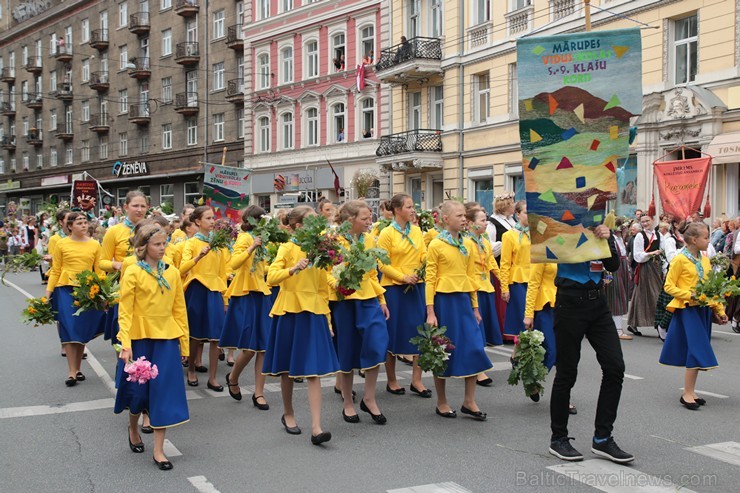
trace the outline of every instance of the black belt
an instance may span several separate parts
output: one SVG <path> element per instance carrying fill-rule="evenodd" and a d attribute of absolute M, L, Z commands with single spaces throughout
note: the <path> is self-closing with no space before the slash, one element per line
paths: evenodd
<path fill-rule="evenodd" d="M 557 296 L 576 297 L 580 299 L 591 300 L 595 300 L 603 296 L 601 289 L 588 289 L 566 288 L 557 288 Z"/>

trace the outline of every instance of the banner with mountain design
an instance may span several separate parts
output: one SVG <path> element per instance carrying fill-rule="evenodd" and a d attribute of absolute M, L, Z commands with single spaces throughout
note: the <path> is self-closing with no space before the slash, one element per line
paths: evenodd
<path fill-rule="evenodd" d="M 575 263 L 609 257 L 607 241 L 594 238 L 593 229 L 604 222 L 607 202 L 616 198 L 617 188 L 616 169 L 629 155 L 630 118 L 641 113 L 642 103 L 641 40 L 639 28 L 631 29 L 578 33 L 520 39 L 517 43 L 517 63 L 521 146 L 527 206 L 531 236 L 531 262 Z"/>

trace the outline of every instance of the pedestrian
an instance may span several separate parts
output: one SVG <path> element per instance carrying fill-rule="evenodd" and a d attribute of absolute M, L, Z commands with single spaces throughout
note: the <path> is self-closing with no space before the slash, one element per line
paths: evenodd
<path fill-rule="evenodd" d="M 8 253 L 9 249 L 8 245 L 10 236 L 6 230 L 4 226 L 0 227 L 0 263 L 5 263 Z"/>
<path fill-rule="evenodd" d="M 730 323 L 732 330 L 737 333 L 740 333 L 740 296 L 734 296 L 727 298 L 726 314 Z M 729 266 L 726 272 L 726 276 L 729 278 L 740 278 L 740 255 L 733 255 Z"/>
<path fill-rule="evenodd" d="M 527 288 L 527 283 L 529 279 L 530 259 L 530 250 L 531 246 L 526 202 L 520 201 L 515 204 L 515 211 L 518 221 L 514 228 L 504 233 L 502 239 L 501 260 L 500 265 L 502 298 L 507 304 L 504 326 L 504 339 L 513 340 L 524 328 L 523 322 Z"/>
<path fill-rule="evenodd" d="M 331 440 L 331 433 L 323 430 L 321 426 L 321 377 L 336 374 L 339 369 L 339 364 L 331 338 L 332 334 L 329 326 L 328 283 L 326 270 L 310 267 L 306 255 L 296 243 L 290 242 L 281 245 L 267 275 L 267 283 L 281 288 L 270 314 L 273 318 L 262 372 L 268 375 L 281 376 L 281 391 L 284 409 L 281 421 L 287 433 L 294 435 L 300 434 L 301 430 L 297 424 L 293 407 L 293 379 L 304 378 L 308 381 L 308 397 L 311 416 L 311 443 L 318 445 Z M 287 217 L 289 225 L 293 231 L 299 230 L 306 217 L 316 213 L 309 206 L 297 206 L 291 210 Z"/>
<path fill-rule="evenodd" d="M 425 323 L 426 313 L 424 294 L 425 288 L 421 272 L 427 251 L 420 228 L 411 224 L 411 220 L 414 213 L 414 202 L 408 194 L 397 194 L 392 197 L 390 205 L 393 212 L 393 219 L 390 225 L 382 230 L 378 239 L 378 247 L 383 249 L 388 253 L 389 263 L 379 265 L 382 274 L 381 285 L 386 289 L 385 296 L 390 314 L 387 324 L 389 335 L 388 355 L 385 366 L 387 377 L 386 391 L 395 395 L 403 395 L 406 391 L 398 382 L 396 374 L 396 355 L 413 355 L 410 391 L 423 398 L 431 398 L 433 392 L 426 388 L 422 381 L 422 373 L 418 365 L 418 348 L 410 343 L 410 339 L 418 335 L 417 328 Z"/>
<path fill-rule="evenodd" d="M 655 324 L 658 332 L 658 336 L 661 341 L 665 340 L 667 330 L 670 324 L 672 313 L 666 309 L 673 297 L 667 293 L 663 287 L 661 287 L 656 306 L 655 315 Z M 661 249 L 665 257 L 662 262 L 663 275 L 663 279 L 665 279 L 670 263 L 677 254 L 676 239 L 670 231 L 670 225 L 665 222 L 661 222 L 658 227 Z"/>
<path fill-rule="evenodd" d="M 179 235 L 179 241 L 175 242 L 172 257 L 173 265 L 179 269 L 181 263 L 183 250 L 187 239 L 191 238 L 198 232 L 198 228 L 195 224 L 191 222 L 189 218 L 186 218 L 181 221 L 181 225 L 179 231 L 183 233 L 183 235 Z M 177 231 L 171 236 L 174 237 Z"/>
<path fill-rule="evenodd" d="M 385 425 L 387 420 L 380 410 L 376 401 L 376 387 L 380 366 L 385 362 L 389 339 L 386 322 L 390 316 L 384 294 L 386 290 L 378 282 L 377 269 L 372 269 L 363 276 L 359 289 L 339 300 L 337 295 L 340 281 L 331 274 L 328 278 L 330 289 L 329 295 L 332 323 L 335 333 L 335 344 L 339 364 L 340 376 L 339 380 L 343 398 L 343 419 L 350 423 L 358 423 L 360 420 L 353 403 L 352 392 L 354 371 L 362 371 L 364 375 L 364 392 L 359 409 L 369 414 L 373 421 L 380 425 Z M 365 201 L 353 200 L 342 205 L 339 212 L 339 224 L 349 222 L 351 226 L 347 235 L 338 239 L 344 248 L 350 249 L 352 243 L 361 243 L 366 250 L 376 247 L 375 241 L 368 231 L 372 224 L 372 212 Z"/>
<path fill-rule="evenodd" d="M 102 311 L 88 310 L 75 317 L 75 309 L 72 291 L 77 282 L 76 276 L 83 271 L 92 269 L 101 274 L 97 267 L 100 263 L 101 253 L 100 244 L 87 235 L 88 225 L 86 214 L 79 212 L 73 212 L 66 215 L 67 227 L 71 234 L 58 242 L 54 248 L 52 266 L 46 290 L 46 296 L 51 302 L 53 308 L 57 313 L 56 317 L 59 324 L 59 334 L 67 360 L 69 373 L 65 383 L 69 388 L 86 379 L 80 369 L 85 345 L 91 340 L 102 334 L 105 315 Z"/>
<path fill-rule="evenodd" d="M 701 307 L 692 294 L 700 279 L 706 279 L 711 269 L 709 258 L 701 253 L 709 247 L 709 228 L 702 222 L 691 222 L 683 234 L 686 244 L 671 264 L 665 283 L 665 291 L 674 298 L 666 308 L 674 313 L 659 359 L 661 364 L 686 368 L 685 373 L 684 389 L 679 402 L 688 409 L 696 410 L 707 402 L 696 395 L 695 388 L 699 370 L 707 370 L 719 366 L 711 346 L 712 311 L 721 325 L 728 322 L 721 302 L 713 302 Z"/>
<path fill-rule="evenodd" d="M 629 259 L 626 246 L 623 237 L 623 233 L 628 229 L 621 218 L 617 218 L 615 222 L 616 229 L 613 233 L 615 246 L 619 259 L 620 265 L 618 270 L 605 279 L 604 284 L 604 290 L 608 305 L 614 321 L 618 336 L 620 340 L 633 340 L 632 336 L 624 332 L 623 328 L 623 317 L 628 311 L 629 298 L 630 272 Z"/>
<path fill-rule="evenodd" d="M 13 226 L 11 229 L 11 234 L 8 240 L 8 250 L 10 256 L 16 256 L 21 254 L 26 245 L 24 238 L 20 231 L 18 227 Z"/>
<path fill-rule="evenodd" d="M 212 251 L 209 244 L 215 223 L 214 212 L 210 206 L 199 206 L 192 212 L 190 219 L 199 229 L 197 233 L 187 241 L 183 249 L 180 271 L 185 278 L 184 283 L 185 297 L 188 315 L 188 324 L 190 328 L 191 348 L 198 344 L 209 343 L 209 362 L 207 388 L 217 392 L 223 392 L 223 386 L 219 385 L 216 378 L 219 355 L 218 343 L 225 319 L 223 294 L 226 290 L 227 266 L 230 255 L 228 249 L 223 248 Z M 196 354 L 191 350 L 189 358 L 188 375 L 188 386 L 198 386 L 198 380 L 196 374 Z"/>
<path fill-rule="evenodd" d="M 645 213 L 640 219 L 642 230 L 635 236 L 633 246 L 633 256 L 637 266 L 635 270 L 634 279 L 635 288 L 632 295 L 628 312 L 628 323 L 627 330 L 635 335 L 642 336 L 639 327 L 656 327 L 655 310 L 663 281 L 660 242 L 660 238 L 653 228 L 653 219 Z"/>
<path fill-rule="evenodd" d="M 555 341 L 554 326 L 554 309 L 556 298 L 555 278 L 557 273 L 557 264 L 551 263 L 538 263 L 532 265 L 530 269 L 530 278 L 527 289 L 523 324 L 526 330 L 539 330 L 544 336 L 543 347 L 545 351 L 543 363 L 549 372 L 555 363 L 557 354 Z M 540 399 L 540 394 L 531 394 L 530 399 L 537 403 Z"/>
<path fill-rule="evenodd" d="M 238 382 L 241 373 L 254 357 L 255 388 L 252 398 L 253 405 L 261 410 L 268 410 L 269 406 L 264 396 L 264 390 L 266 378 L 262 371 L 271 322 L 269 315 L 272 306 L 269 288 L 265 281 L 266 270 L 267 266 L 264 261 L 255 262 L 254 252 L 262 245 L 261 237 L 252 235 L 254 226 L 249 222 L 249 218 L 259 221 L 265 214 L 265 210 L 256 205 L 250 205 L 241 214 L 243 232 L 238 235 L 228 268 L 236 274 L 226 290 L 228 307 L 219 342 L 220 347 L 239 351 L 231 372 L 226 375 L 226 381 L 230 397 L 240 401 L 242 397 Z"/>
<path fill-rule="evenodd" d="M 460 202 L 448 200 L 441 205 L 442 219 L 445 229 L 430 243 L 427 259 L 425 291 L 426 297 L 427 324 L 447 328 L 445 335 L 454 343 L 455 349 L 449 354 L 446 370 L 440 375 L 435 375 L 434 379 L 437 396 L 436 414 L 446 418 L 454 418 L 458 416 L 447 401 L 446 380 L 450 378 L 463 378 L 465 382 L 464 401 L 459 411 L 478 421 L 486 421 L 487 413 L 481 411 L 475 400 L 477 375 L 491 369 L 492 365 L 485 351 L 485 343 L 479 324 L 481 320 L 478 304 L 474 260 L 469 253 L 476 247 L 475 242 L 462 234 L 466 227 L 465 208 Z"/>
<path fill-rule="evenodd" d="M 496 263 L 501 266 L 501 251 L 503 234 L 516 226 L 516 221 L 513 216 L 515 211 L 515 202 L 511 194 L 497 196 L 494 201 L 494 213 L 488 218 L 489 224 L 487 225 L 486 232 L 491 242 L 492 250 Z M 503 338 L 503 330 L 507 303 L 503 300 L 501 286 L 499 278 L 495 277 L 491 280 L 493 285 L 498 320 Z"/>
<path fill-rule="evenodd" d="M 188 238 L 182 228 L 179 230 L 175 230 L 172 234 L 171 239 L 172 243 L 177 244 L 187 239 Z M 183 207 L 180 218 L 183 223 L 186 219 L 189 220 L 189 218 L 195 208 L 192 204 L 187 204 Z"/>
<path fill-rule="evenodd" d="M 439 235 L 442 230 L 441 221 L 441 215 L 439 207 L 435 207 L 432 211 L 432 215 L 434 219 L 434 227 L 430 229 L 423 233 L 424 242 L 427 249 L 430 242 Z"/>
<path fill-rule="evenodd" d="M 585 336 L 593 348 L 602 371 L 602 378 L 595 421 L 595 429 L 591 449 L 593 453 L 619 463 L 632 462 L 634 456 L 621 450 L 612 437 L 613 426 L 616 419 L 621 393 L 625 367 L 621 348 L 615 325 L 602 290 L 604 270 L 614 273 L 620 267 L 619 256 L 609 230 L 605 225 L 599 225 L 593 230 L 594 237 L 609 240 L 610 256 L 599 261 L 582 262 L 575 264 L 559 264 L 555 281 L 557 288 L 554 319 L 554 328 L 557 352 L 556 373 L 552 388 L 550 408 L 551 426 L 552 431 L 549 452 L 559 458 L 568 461 L 582 461 L 584 456 L 571 445 L 568 430 L 570 392 L 576 381 L 582 341 Z"/>
<path fill-rule="evenodd" d="M 129 409 L 128 443 L 134 453 L 144 453 L 144 446 L 137 428 L 140 413 L 145 413 L 149 417 L 154 435 L 153 461 L 161 471 L 174 468 L 164 452 L 165 429 L 188 422 L 189 418 L 180 358 L 189 354 L 189 331 L 182 282 L 179 271 L 163 261 L 168 233 L 155 223 L 147 223 L 139 228 L 133 240 L 133 245 L 137 262 L 128 268 L 120 288 L 119 330 L 118 335 L 121 347 L 116 377 L 117 391 L 114 408 L 116 414 Z M 142 357 L 157 367 L 158 375 L 145 383 L 128 380 L 124 369 L 126 363 Z"/>

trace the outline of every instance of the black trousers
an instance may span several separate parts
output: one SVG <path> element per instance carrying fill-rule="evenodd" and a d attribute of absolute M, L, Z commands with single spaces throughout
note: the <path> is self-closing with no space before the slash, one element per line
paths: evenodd
<path fill-rule="evenodd" d="M 550 408 L 552 439 L 568 437 L 568 428 L 570 393 L 576 381 L 582 341 L 585 335 L 595 352 L 602 371 L 602 378 L 595 419 L 595 438 L 605 438 L 611 436 L 620 399 L 625 368 L 621 347 L 615 325 L 605 297 L 599 290 L 558 289 L 554 317 L 554 328 L 557 354 L 556 373 L 552 389 Z"/>

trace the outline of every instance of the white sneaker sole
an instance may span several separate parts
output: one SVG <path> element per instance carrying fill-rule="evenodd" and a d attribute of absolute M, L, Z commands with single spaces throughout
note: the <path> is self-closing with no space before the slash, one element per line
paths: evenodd
<path fill-rule="evenodd" d="M 620 459 L 613 457 L 606 453 L 602 451 L 592 448 L 591 450 L 593 454 L 607 459 L 612 461 L 616 463 L 628 463 L 633 461 L 634 460 L 634 456 L 629 458 L 624 459 Z"/>
<path fill-rule="evenodd" d="M 573 462 L 581 461 L 585 458 L 582 455 L 569 457 L 570 456 L 564 456 L 560 454 L 551 448 L 549 448 L 549 453 L 562 460 Z"/>

